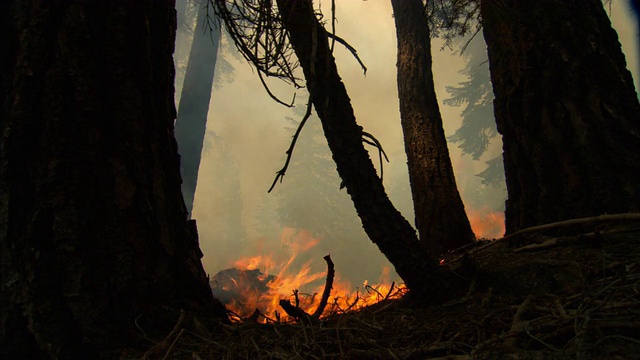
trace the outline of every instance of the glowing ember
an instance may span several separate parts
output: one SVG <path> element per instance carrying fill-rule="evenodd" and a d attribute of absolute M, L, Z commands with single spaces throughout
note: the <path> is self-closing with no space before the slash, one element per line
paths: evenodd
<path fill-rule="evenodd" d="M 212 288 L 215 296 L 225 303 L 228 308 L 242 318 L 250 317 L 257 309 L 263 316 L 274 321 L 288 321 L 278 303 L 282 299 L 290 300 L 295 306 L 297 300 L 299 307 L 308 313 L 312 313 L 319 304 L 324 287 L 326 272 L 312 272 L 310 260 L 294 271 L 290 267 L 298 255 L 313 248 L 319 241 L 311 237 L 307 231 L 297 231 L 293 229 L 284 229 L 280 242 L 291 251 L 289 259 L 278 265 L 270 256 L 257 256 L 241 259 L 234 263 L 234 268 L 224 270 L 215 275 L 212 280 Z M 361 290 L 355 289 L 347 282 L 340 280 L 337 269 L 328 303 L 322 316 L 361 308 L 378 302 L 386 298 L 397 298 L 406 291 L 405 285 L 395 286 L 389 283 L 389 268 L 384 268 L 380 281 L 388 283 L 384 285 L 369 285 L 366 280 Z M 258 321 L 265 322 L 260 317 Z"/>

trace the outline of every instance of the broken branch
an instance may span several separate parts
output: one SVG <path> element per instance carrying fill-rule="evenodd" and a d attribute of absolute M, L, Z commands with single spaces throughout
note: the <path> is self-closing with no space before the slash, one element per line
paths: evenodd
<path fill-rule="evenodd" d="M 322 314 L 327 304 L 328 298 L 330 295 L 335 274 L 334 265 L 329 254 L 323 257 L 327 264 L 327 270 L 328 268 L 325 286 L 320 302 L 317 308 L 312 315 L 314 317 L 319 318 Z"/>

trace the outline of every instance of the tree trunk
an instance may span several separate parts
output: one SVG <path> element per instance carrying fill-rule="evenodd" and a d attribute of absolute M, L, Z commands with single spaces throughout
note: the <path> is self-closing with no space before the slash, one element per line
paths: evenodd
<path fill-rule="evenodd" d="M 640 107 L 618 38 L 609 21 L 600 0 L 554 0 L 532 1 L 506 0 L 485 0 L 480 4 L 495 96 L 494 107 L 499 132 L 503 135 L 504 159 L 508 195 L 505 214 L 507 233 L 531 226 L 567 219 L 610 213 L 640 211 Z"/>
<path fill-rule="evenodd" d="M 151 336 L 173 326 L 172 309 L 194 310 L 220 317 L 226 316 L 221 304 L 213 300 L 202 264 L 195 223 L 188 222 L 180 189 L 179 159 L 173 134 L 174 121 L 172 52 L 175 33 L 174 1 L 33 1 L 0 1 L 0 129 L 2 136 L 0 143 L 0 359 L 89 359 L 118 357 L 121 348 L 139 345 L 143 334 L 135 327 L 138 323 Z"/>
<path fill-rule="evenodd" d="M 640 0 L 631 0 L 629 5 L 633 14 L 635 18 L 636 30 L 636 44 L 640 44 Z M 636 53 L 637 59 L 640 59 L 640 46 L 636 46 Z M 637 64 L 637 73 L 640 77 L 640 61 Z M 640 79 L 636 79 L 636 84 L 640 87 Z"/>
<path fill-rule="evenodd" d="M 201 157 L 206 131 L 206 127 L 218 49 L 220 41 L 221 31 L 219 27 L 213 26 L 210 32 L 207 26 L 207 1 L 200 1 L 196 25 L 180 100 L 175 130 L 181 160 L 182 180 L 183 178 L 182 191 L 188 213 L 191 215 L 193 206 Z"/>
<path fill-rule="evenodd" d="M 394 207 L 387 196 L 370 158 L 362 143 L 362 128 L 357 124 L 346 89 L 337 72 L 335 61 L 330 51 L 327 34 L 324 28 L 315 17 L 311 0 L 278 0 L 277 5 L 294 50 L 302 67 L 315 109 L 320 119 L 339 174 L 343 180 L 347 190 L 350 195 L 367 234 L 394 266 L 397 272 L 412 291 L 426 301 L 434 302 L 441 301 L 450 296 L 452 288 L 455 284 L 437 264 L 436 259 L 428 257 L 424 247 L 418 240 L 414 230 Z M 312 58 L 314 51 L 316 56 Z"/>
<path fill-rule="evenodd" d="M 421 240 L 426 246 L 431 257 L 436 258 L 447 251 L 471 243 L 475 238 L 458 191 L 450 159 L 433 81 L 430 32 L 421 0 L 392 0 L 398 45 L 397 78 L 401 117 L 416 219 L 416 224 Z"/>

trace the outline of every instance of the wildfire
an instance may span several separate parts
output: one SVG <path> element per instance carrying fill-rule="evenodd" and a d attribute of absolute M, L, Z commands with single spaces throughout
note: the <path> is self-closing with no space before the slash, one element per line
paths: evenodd
<path fill-rule="evenodd" d="M 250 317 L 257 309 L 264 317 L 275 321 L 279 320 L 288 321 L 279 304 L 280 300 L 285 299 L 309 313 L 313 312 L 320 302 L 327 271 L 313 272 L 311 268 L 312 259 L 296 269 L 291 266 L 299 255 L 313 248 L 320 241 L 311 237 L 309 232 L 287 228 L 283 232 L 280 242 L 290 250 L 290 256 L 286 261 L 278 263 L 270 256 L 261 255 L 239 259 L 233 263 L 234 267 L 220 272 L 213 277 L 212 286 L 214 294 L 223 301 L 230 310 L 242 318 Z M 404 285 L 398 286 L 389 283 L 389 268 L 384 268 L 380 280 L 386 284 L 370 285 L 366 280 L 361 290 L 353 288 L 349 282 L 341 280 L 336 272 L 327 306 L 323 312 L 323 316 L 357 309 L 374 304 L 386 298 L 397 298 L 405 291 Z"/>
<path fill-rule="evenodd" d="M 483 238 L 491 239 L 500 237 L 505 233 L 504 218 L 504 212 L 494 212 L 483 209 L 477 210 L 471 209 L 467 209 L 467 214 L 473 230 L 478 239 Z"/>

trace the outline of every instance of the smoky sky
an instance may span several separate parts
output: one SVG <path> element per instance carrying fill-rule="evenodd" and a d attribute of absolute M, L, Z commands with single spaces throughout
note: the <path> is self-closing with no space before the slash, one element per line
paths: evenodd
<path fill-rule="evenodd" d="M 292 134 L 287 117 L 298 117 L 295 112 L 273 101 L 263 88 L 255 72 L 247 62 L 223 46 L 220 56 L 232 67 L 216 74 L 232 81 L 217 82 L 210 103 L 206 140 L 200 167 L 193 216 L 197 220 L 205 268 L 210 275 L 229 267 L 241 257 L 262 255 L 266 252 L 287 252 L 280 238 L 267 238 L 254 227 L 256 216 L 270 216 L 278 187 L 270 194 L 266 194 L 276 172 L 282 167 Z M 346 86 L 359 124 L 382 143 L 390 161 L 384 168 L 384 188 L 405 189 L 405 193 L 397 191 L 390 194 L 391 199 L 409 220 L 413 222 L 396 84 L 396 35 L 390 2 L 381 0 L 353 1 L 337 1 L 336 20 L 336 33 L 355 47 L 368 70 L 366 76 L 350 52 L 337 43 L 335 53 L 338 70 Z M 502 209 L 506 194 L 504 188 L 486 189 L 479 198 L 480 178 L 474 176 L 486 167 L 485 162 L 501 153 L 501 139 L 495 138 L 479 161 L 473 161 L 470 155 L 464 155 L 454 143 L 448 145 L 459 189 L 470 217 Z M 451 136 L 461 124 L 460 107 L 443 106 L 442 100 L 449 97 L 445 89 L 467 79 L 459 72 L 466 64 L 458 49 L 445 47 L 442 41 L 434 39 L 432 44 L 435 84 L 446 134 Z M 363 244 L 357 254 L 332 252 L 337 272 L 353 283 L 361 283 L 365 275 L 371 283 L 377 281 L 373 270 L 366 274 L 350 270 L 355 260 L 373 263 L 376 270 L 388 264 L 375 245 L 365 237 L 352 240 Z M 635 27 L 629 14 L 621 2 L 612 2 L 611 13 L 614 25 L 618 31 L 630 70 L 638 70 Z M 284 101 L 289 101 L 297 91 L 297 105 L 303 106 L 307 95 L 304 89 L 296 90 L 282 81 L 267 81 L 272 91 Z M 311 256 L 319 269 L 323 267 L 322 254 L 311 251 Z M 377 152 L 370 149 L 371 158 L 378 168 Z M 322 3 L 325 14 L 331 14 L 328 1 Z M 178 41 L 189 42 L 188 38 L 178 36 Z M 361 229 L 361 224 L 354 220 L 353 226 Z M 177 47 L 188 47 L 188 43 L 178 43 Z M 306 203 L 305 198 L 301 196 L 299 202 Z M 178 76 L 177 90 L 181 87 Z"/>

